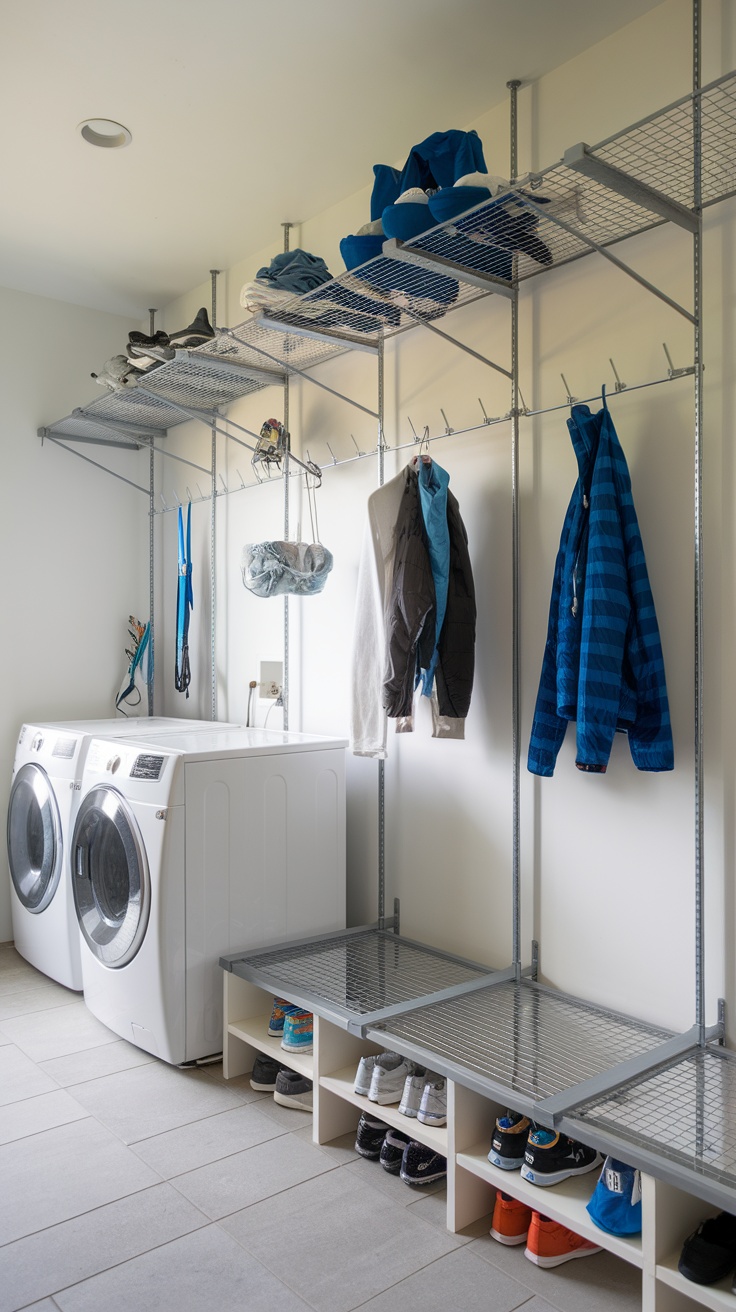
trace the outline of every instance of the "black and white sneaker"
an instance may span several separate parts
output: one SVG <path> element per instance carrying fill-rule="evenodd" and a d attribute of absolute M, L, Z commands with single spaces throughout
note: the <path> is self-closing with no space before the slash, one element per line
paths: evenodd
<path fill-rule="evenodd" d="M 520 1176 L 535 1185 L 544 1186 L 554 1185 L 570 1177 L 584 1174 L 592 1171 L 601 1165 L 603 1158 L 600 1153 L 564 1135 L 543 1129 L 534 1129 L 530 1132 Z"/>
<path fill-rule="evenodd" d="M 515 1170 L 521 1168 L 523 1164 L 531 1125 L 530 1119 L 510 1110 L 505 1116 L 497 1119 L 487 1160 L 504 1170 Z"/>
<path fill-rule="evenodd" d="M 250 1085 L 255 1091 L 271 1092 L 275 1089 L 277 1077 L 280 1071 L 284 1069 L 281 1063 L 264 1054 L 260 1054 L 256 1057 L 250 1079 Z"/>
<path fill-rule="evenodd" d="M 209 321 L 206 307 L 201 307 L 192 323 L 187 327 L 169 335 L 169 346 L 176 348 L 192 348 L 212 339 L 216 335 Z"/>
<path fill-rule="evenodd" d="M 381 1147 L 379 1160 L 382 1167 L 391 1174 L 399 1174 L 405 1149 L 410 1141 L 408 1136 L 395 1129 L 389 1129 Z"/>
<path fill-rule="evenodd" d="M 389 1129 L 387 1125 L 368 1113 L 363 1113 L 360 1118 L 357 1129 L 355 1147 L 356 1151 L 362 1156 L 368 1159 L 375 1160 L 379 1159 L 384 1139 Z"/>
<path fill-rule="evenodd" d="M 404 1151 L 400 1168 L 400 1176 L 406 1183 L 414 1185 L 426 1185 L 447 1177 L 447 1159 L 432 1149 L 414 1141 L 409 1141 Z"/>
<path fill-rule="evenodd" d="M 276 1078 L 274 1093 L 274 1101 L 281 1105 L 311 1112 L 313 1108 L 313 1086 L 312 1082 L 299 1074 L 285 1068 L 280 1070 Z"/>

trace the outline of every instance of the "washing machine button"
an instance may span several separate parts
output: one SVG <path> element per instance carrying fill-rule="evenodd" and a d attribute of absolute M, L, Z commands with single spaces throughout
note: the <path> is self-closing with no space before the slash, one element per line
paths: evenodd
<path fill-rule="evenodd" d="M 121 759 L 119 756 L 115 756 L 108 762 L 107 767 L 108 772 L 115 774 L 119 768 L 121 763 Z"/>
<path fill-rule="evenodd" d="M 32 744 L 32 749 L 38 752 L 43 747 L 44 739 L 41 734 L 37 734 L 34 738 Z"/>

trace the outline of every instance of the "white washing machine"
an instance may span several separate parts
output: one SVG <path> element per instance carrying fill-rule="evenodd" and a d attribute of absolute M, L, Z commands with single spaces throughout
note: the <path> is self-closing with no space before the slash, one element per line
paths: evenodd
<path fill-rule="evenodd" d="M 222 976 L 218 957 L 243 947 L 345 927 L 345 740 L 244 728 L 229 733 L 175 734 L 153 746 L 130 741 L 93 740 L 88 751 L 71 851 L 72 885 L 81 934 L 82 972 L 85 1002 L 94 1015 L 119 1035 L 173 1064 L 187 1063 L 222 1051 Z"/>
<path fill-rule="evenodd" d="M 33 724 L 22 725 L 18 740 L 8 808 L 7 847 L 10 872 L 11 910 L 15 945 L 19 953 L 40 971 L 68 988 L 79 991 L 82 987 L 79 933 L 71 892 L 68 850 L 78 802 L 87 747 L 93 736 L 103 734 L 147 740 L 183 727 L 194 732 L 213 729 L 212 722 L 152 717 L 134 720 L 116 719 Z"/>

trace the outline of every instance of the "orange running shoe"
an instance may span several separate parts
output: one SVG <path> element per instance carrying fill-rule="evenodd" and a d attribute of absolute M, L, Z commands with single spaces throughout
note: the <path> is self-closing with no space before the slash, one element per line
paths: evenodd
<path fill-rule="evenodd" d="M 575 1258 L 586 1257 L 602 1251 L 600 1247 L 595 1245 L 558 1223 L 548 1219 L 533 1210 L 530 1223 L 525 1256 L 536 1265 L 544 1268 L 555 1267 Z"/>
<path fill-rule="evenodd" d="M 499 1242 L 507 1246 L 514 1246 L 524 1243 L 527 1239 L 532 1213 L 531 1208 L 499 1190 L 497 1190 L 490 1235 Z"/>

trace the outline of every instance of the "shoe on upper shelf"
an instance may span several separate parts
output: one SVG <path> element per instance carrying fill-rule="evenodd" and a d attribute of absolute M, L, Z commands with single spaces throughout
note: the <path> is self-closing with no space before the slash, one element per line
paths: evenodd
<path fill-rule="evenodd" d="M 371 1078 L 371 1083 L 368 1096 L 371 1101 L 384 1105 L 400 1102 L 407 1076 L 415 1071 L 415 1065 L 396 1053 L 382 1054 L 382 1060 L 374 1066 Z"/>
<path fill-rule="evenodd" d="M 92 372 L 91 376 L 99 385 L 104 386 L 111 390 L 119 390 L 134 383 L 136 372 L 125 355 L 117 354 L 106 361 L 98 373 Z"/>
<path fill-rule="evenodd" d="M 356 1133 L 355 1150 L 362 1156 L 370 1160 L 378 1160 L 384 1139 L 389 1129 L 388 1125 L 382 1122 L 370 1113 L 365 1112 L 361 1114 Z"/>
<path fill-rule="evenodd" d="M 506 1246 L 515 1246 L 526 1242 L 533 1210 L 522 1202 L 499 1190 L 496 1194 L 490 1235 L 500 1243 Z"/>
<path fill-rule="evenodd" d="M 282 1067 L 277 1076 L 274 1091 L 274 1101 L 281 1105 L 311 1112 L 313 1108 L 313 1082 L 298 1073 Z"/>
<path fill-rule="evenodd" d="M 391 1174 L 399 1174 L 405 1150 L 410 1141 L 408 1136 L 398 1130 L 389 1129 L 386 1134 L 381 1146 L 379 1160 L 382 1167 Z"/>
<path fill-rule="evenodd" d="M 573 1259 L 590 1256 L 602 1251 L 601 1247 L 594 1244 L 565 1227 L 533 1211 L 531 1217 L 526 1249 L 524 1255 L 533 1263 L 544 1268 L 556 1267 Z"/>
<path fill-rule="evenodd" d="M 447 1171 L 447 1162 L 446 1158 L 431 1148 L 412 1140 L 407 1144 L 403 1154 L 400 1169 L 400 1176 L 406 1183 L 414 1185 L 428 1185 L 446 1177 Z"/>
<path fill-rule="evenodd" d="M 192 323 L 187 327 L 169 335 L 169 344 L 178 349 L 196 347 L 213 338 L 215 334 L 208 317 L 206 307 L 201 307 Z"/>
<path fill-rule="evenodd" d="M 716 1216 L 703 1220 L 694 1233 L 685 1240 L 678 1263 L 678 1270 L 688 1280 L 703 1285 L 713 1284 L 727 1275 L 736 1265 L 736 1217 L 724 1211 Z"/>
<path fill-rule="evenodd" d="M 295 1007 L 285 1013 L 283 1036 L 281 1040 L 281 1046 L 285 1051 L 309 1053 L 313 1051 L 313 1013 Z"/>
<path fill-rule="evenodd" d="M 539 1128 L 530 1131 L 521 1172 L 522 1177 L 535 1185 L 548 1186 L 556 1184 L 570 1177 L 585 1174 L 597 1168 L 603 1159 L 599 1152 L 565 1135 Z"/>
<path fill-rule="evenodd" d="M 422 1067 L 417 1067 L 415 1072 L 406 1076 L 403 1090 L 398 1110 L 401 1114 L 411 1118 L 416 1118 L 420 1109 L 424 1087 L 429 1075 Z"/>
<path fill-rule="evenodd" d="M 513 1170 L 520 1169 L 524 1162 L 524 1157 L 531 1125 L 529 1118 L 509 1110 L 505 1116 L 497 1118 L 488 1159 L 491 1163 L 504 1170 Z"/>
<path fill-rule="evenodd" d="M 389 1052 L 385 1052 L 378 1054 L 366 1055 L 360 1058 L 354 1081 L 354 1092 L 362 1096 L 369 1096 L 372 1075 L 376 1065 L 389 1058 L 398 1057 L 398 1054 L 393 1054 Z"/>
<path fill-rule="evenodd" d="M 274 997 L 273 1000 L 271 1016 L 269 1022 L 267 1032 L 270 1037 L 279 1037 L 283 1036 L 285 1017 L 288 1012 L 295 1010 L 295 1008 L 288 1000 L 278 997 Z"/>
<path fill-rule="evenodd" d="M 281 1063 L 265 1054 L 260 1054 L 256 1057 L 250 1079 L 250 1086 L 257 1091 L 271 1092 L 275 1089 L 277 1076 L 284 1068 Z"/>
<path fill-rule="evenodd" d="M 426 1079 L 424 1086 L 420 1105 L 417 1115 L 418 1122 L 428 1125 L 441 1126 L 447 1124 L 447 1086 L 445 1078 L 438 1076 L 433 1076 Z"/>

